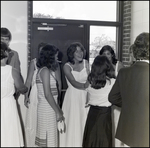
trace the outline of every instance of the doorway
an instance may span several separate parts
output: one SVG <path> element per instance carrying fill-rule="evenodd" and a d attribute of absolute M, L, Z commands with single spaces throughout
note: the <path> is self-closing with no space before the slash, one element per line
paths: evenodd
<path fill-rule="evenodd" d="M 75 23 L 66 23 L 64 24 L 60 23 L 56 23 L 46 22 L 48 23 L 41 22 L 37 21 L 39 22 L 33 22 L 32 27 L 31 45 L 31 49 L 30 56 L 31 60 L 37 57 L 38 53 L 38 44 L 41 42 L 49 43 L 55 45 L 59 50 L 58 60 L 61 61 L 61 72 L 62 85 L 61 100 L 61 104 L 62 104 L 65 92 L 67 88 L 67 85 L 63 70 L 62 68 L 67 61 L 67 49 L 72 42 L 79 42 L 83 44 L 87 51 L 86 55 L 90 55 L 87 53 L 89 53 L 88 49 L 86 45 L 88 40 L 86 35 L 84 34 L 87 34 L 86 31 L 87 26 L 83 24 Z M 88 60 L 88 56 L 86 56 L 87 61 Z"/>

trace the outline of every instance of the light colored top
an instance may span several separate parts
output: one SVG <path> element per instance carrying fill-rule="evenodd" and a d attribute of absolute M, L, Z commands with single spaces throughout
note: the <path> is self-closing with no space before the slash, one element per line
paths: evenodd
<path fill-rule="evenodd" d="M 5 98 L 13 98 L 13 94 L 15 93 L 15 89 L 14 80 L 12 76 L 12 66 L 8 65 L 4 66 L 1 66 L 1 100 Z"/>
<path fill-rule="evenodd" d="M 115 81 L 115 80 L 113 77 L 111 80 L 111 84 L 110 81 L 107 80 L 106 83 L 105 87 L 104 87 L 100 89 L 95 89 L 91 87 L 91 84 L 87 89 L 89 97 L 89 101 L 88 101 L 87 105 L 100 106 L 106 107 L 111 106 L 111 104 L 108 100 L 108 95 Z"/>

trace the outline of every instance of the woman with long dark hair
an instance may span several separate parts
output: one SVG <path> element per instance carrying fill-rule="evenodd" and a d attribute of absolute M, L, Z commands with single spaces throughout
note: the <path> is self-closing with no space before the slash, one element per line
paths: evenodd
<path fill-rule="evenodd" d="M 121 61 L 119 61 L 116 57 L 116 55 L 113 48 L 109 45 L 104 45 L 106 46 L 103 46 L 99 53 L 99 55 L 103 55 L 107 57 L 113 66 L 113 67 L 115 71 L 115 76 L 117 77 L 119 70 L 124 67 Z M 112 108 L 112 136 L 113 134 L 112 141 L 112 146 L 115 147 L 122 147 L 123 145 L 123 143 L 119 140 L 115 138 L 115 135 L 117 127 L 120 114 L 121 110 L 121 108 L 117 106 L 113 105 Z"/>
<path fill-rule="evenodd" d="M 38 70 L 36 78 L 36 82 L 38 94 L 37 114 L 37 127 L 35 143 L 37 146 L 44 147 L 58 147 L 58 137 L 57 122 L 61 121 L 64 119 L 62 110 L 60 108 L 57 102 L 58 93 L 57 86 L 56 74 L 55 73 L 58 67 L 57 56 L 57 48 L 53 45 L 47 44 L 47 45 L 43 47 L 40 53 L 38 58 L 37 63 Z"/>
<path fill-rule="evenodd" d="M 108 100 L 108 96 L 109 92 L 110 91 L 115 80 L 115 73 L 114 69 L 112 65 L 106 56 L 97 56 L 94 60 L 93 64 L 92 65 L 90 74 L 88 76 L 88 80 L 90 84 L 91 85 L 87 88 L 88 94 L 88 99 L 87 106 L 90 106 L 84 132 L 83 145 L 83 147 L 112 147 L 112 129 L 111 110 L 111 104 Z"/>
<path fill-rule="evenodd" d="M 64 133 L 60 134 L 60 146 L 63 147 L 80 147 L 82 146 L 82 142 L 84 129 L 85 123 L 87 116 L 87 108 L 85 108 L 87 93 L 85 89 L 87 88 L 89 84 L 87 80 L 87 78 L 89 70 L 89 66 L 88 61 L 84 59 L 84 50 L 85 50 L 82 44 L 78 42 L 74 42 L 68 47 L 67 51 L 68 61 L 64 66 L 63 68 L 68 86 L 67 90 L 66 91 L 62 107 L 62 109 L 64 113 L 66 127 L 66 131 Z"/>

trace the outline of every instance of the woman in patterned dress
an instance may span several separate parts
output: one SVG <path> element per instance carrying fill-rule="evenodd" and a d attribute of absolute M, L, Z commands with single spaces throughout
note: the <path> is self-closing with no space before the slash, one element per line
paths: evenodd
<path fill-rule="evenodd" d="M 36 78 L 36 74 L 38 70 L 37 65 L 36 67 L 37 58 L 35 58 L 30 62 L 29 66 L 26 80 L 25 84 L 28 88 L 28 92 L 25 95 L 24 104 L 27 108 L 26 112 L 25 125 L 25 143 L 26 147 L 35 147 L 35 136 L 36 132 L 37 118 L 37 101 L 38 103 L 37 94 Z M 41 42 L 38 46 L 38 54 L 41 50 L 47 43 L 45 43 Z"/>
<path fill-rule="evenodd" d="M 44 46 L 41 51 L 37 62 L 38 72 L 37 71 L 36 81 L 38 94 L 37 117 L 37 126 L 36 137 L 35 142 L 36 146 L 43 147 L 58 147 L 58 136 L 57 123 L 58 121 L 62 121 L 64 119 L 62 111 L 57 103 L 57 99 L 58 93 L 56 84 L 57 82 L 55 75 L 58 66 L 57 59 L 57 48 L 54 46 L 49 44 L 45 46 Z"/>

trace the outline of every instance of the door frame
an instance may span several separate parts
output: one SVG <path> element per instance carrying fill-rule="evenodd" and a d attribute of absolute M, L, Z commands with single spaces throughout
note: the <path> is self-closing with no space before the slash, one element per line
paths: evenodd
<path fill-rule="evenodd" d="M 32 24 L 36 22 L 40 23 L 41 22 L 56 24 L 82 24 L 84 25 L 86 30 L 85 29 L 84 42 L 84 46 L 87 50 L 87 52 L 88 54 L 89 52 L 89 43 L 90 29 L 90 25 L 101 26 L 107 26 L 116 27 L 116 47 L 118 54 L 117 52 L 118 58 L 121 62 L 122 60 L 122 53 L 121 49 L 122 49 L 123 42 L 122 37 L 123 39 L 123 7 L 124 3 L 121 1 L 117 1 L 117 13 L 116 11 L 117 18 L 116 22 L 108 21 L 99 21 L 81 20 L 75 20 L 63 19 L 59 19 L 41 18 L 33 18 L 33 1 L 28 1 L 28 66 L 31 59 L 31 52 L 30 52 L 32 48 L 32 35 L 33 37 L 32 30 Z M 87 59 L 88 61 L 89 59 L 89 55 L 87 54 Z"/>

